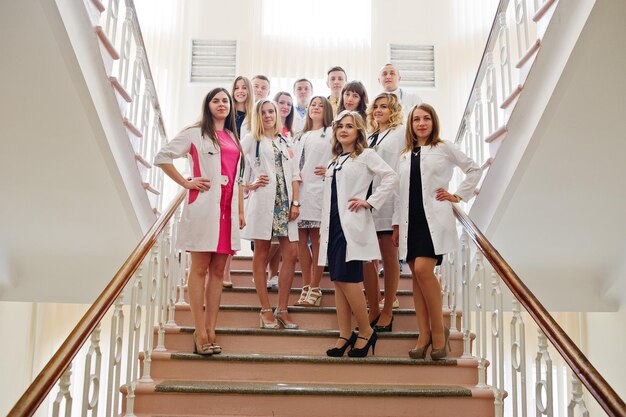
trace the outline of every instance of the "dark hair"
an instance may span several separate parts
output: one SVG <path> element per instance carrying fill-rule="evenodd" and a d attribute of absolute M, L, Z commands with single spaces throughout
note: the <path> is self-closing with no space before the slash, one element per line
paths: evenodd
<path fill-rule="evenodd" d="M 279 97 L 284 95 L 289 97 L 292 101 L 291 109 L 285 120 L 285 122 L 283 126 L 288 128 L 289 132 L 293 135 L 293 129 L 292 131 L 294 116 L 294 110 L 293 99 L 290 93 L 284 91 L 280 91 L 274 95 L 273 101 L 277 104 L 278 104 Z"/>
<path fill-rule="evenodd" d="M 327 77 L 331 72 L 342 71 L 347 78 L 347 75 L 345 71 L 342 67 L 338 66 L 332 66 L 327 72 Z"/>
<path fill-rule="evenodd" d="M 343 103 L 343 97 L 344 93 L 348 91 L 356 93 L 360 96 L 360 101 L 356 111 L 357 111 L 365 121 L 366 117 L 366 111 L 368 104 L 368 97 L 367 92 L 364 85 L 359 81 L 352 81 L 345 84 L 340 94 L 337 112 L 340 113 L 346 109 Z"/>
<path fill-rule="evenodd" d="M 224 123 L 224 129 L 230 132 L 239 149 L 241 157 L 241 162 L 243 165 L 243 152 L 239 140 L 236 127 L 236 118 L 233 114 L 237 111 L 234 106 L 232 97 L 226 89 L 222 88 L 213 88 L 206 96 L 203 101 L 201 119 L 192 127 L 199 127 L 201 130 L 201 136 L 207 138 L 212 141 L 215 146 L 219 149 L 220 145 L 216 132 L 213 119 L 213 115 L 211 114 L 209 105 L 211 101 L 217 94 L 221 92 L 225 93 L 228 98 L 230 107 L 229 112 Z"/>
<path fill-rule="evenodd" d="M 435 146 L 443 140 L 439 137 L 440 131 L 440 125 L 437 113 L 431 105 L 424 103 L 414 106 L 409 113 L 407 120 L 407 123 L 405 139 L 405 152 L 411 152 L 417 141 L 417 135 L 413 129 L 412 120 L 413 114 L 417 109 L 421 109 L 430 115 L 432 122 L 432 131 L 425 145 Z"/>

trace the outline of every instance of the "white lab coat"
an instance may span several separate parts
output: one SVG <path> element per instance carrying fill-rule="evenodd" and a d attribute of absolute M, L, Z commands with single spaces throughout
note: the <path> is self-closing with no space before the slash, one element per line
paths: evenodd
<path fill-rule="evenodd" d="M 178 230 L 178 243 L 180 249 L 195 252 L 214 252 L 217 248 L 220 232 L 220 224 L 221 178 L 221 156 L 220 149 L 209 139 L 201 137 L 201 128 L 193 127 L 182 131 L 162 148 L 155 157 L 154 165 L 172 164 L 174 159 L 187 156 L 194 177 L 204 177 L 211 181 L 209 190 L 205 192 L 194 193 L 189 190 L 185 199 L 181 218 Z M 240 250 L 239 212 L 238 205 L 239 192 L 237 183 L 235 183 L 231 203 L 231 249 L 235 251 Z M 241 158 L 238 162 L 235 180 L 239 182 Z M 232 139 L 233 134 L 229 132 Z"/>
<path fill-rule="evenodd" d="M 294 114 L 294 118 L 292 128 L 293 133 L 294 131 L 294 135 L 296 135 L 302 131 L 305 125 L 306 119 L 306 112 L 304 116 L 300 116 L 300 114 L 296 108 L 295 105 L 293 109 Z"/>
<path fill-rule="evenodd" d="M 409 92 L 401 88 L 399 88 L 391 93 L 396 95 L 401 103 L 402 109 L 404 116 L 404 120 L 406 126 L 406 122 L 407 124 L 406 118 L 408 114 L 413 107 L 422 103 L 421 98 L 417 94 Z"/>
<path fill-rule="evenodd" d="M 284 139 L 270 139 L 266 137 L 261 137 L 259 149 L 260 166 L 255 165 L 256 153 L 256 141 L 250 133 L 242 141 L 243 154 L 246 159 L 246 172 L 243 177 L 256 179 L 259 175 L 264 174 L 269 177 L 269 183 L 265 186 L 249 192 L 246 210 L 246 225 L 242 231 L 242 238 L 250 240 L 256 239 L 271 240 L 272 236 L 273 213 L 275 205 L 276 189 L 276 176 L 273 145 L 274 140 L 281 150 L 283 169 L 290 206 L 293 198 L 292 182 L 300 179 L 298 167 L 294 152 L 290 142 Z M 298 241 L 297 221 L 289 221 L 288 226 L 288 236 L 290 241 Z"/>
<path fill-rule="evenodd" d="M 300 201 L 302 205 L 298 220 L 321 221 L 322 211 L 322 203 L 324 184 L 324 177 L 314 174 L 315 167 L 320 166 L 326 167 L 332 158 L 332 128 L 329 127 L 303 133 L 301 137 L 296 141 L 295 146 L 296 160 L 299 165 L 304 151 L 304 164 L 300 172 L 301 179 L 300 192 Z"/>
<path fill-rule="evenodd" d="M 403 125 L 399 125 L 393 130 L 388 129 L 380 133 L 375 148 L 374 148 L 378 155 L 396 172 L 399 158 L 405 148 L 405 130 Z M 382 207 L 372 210 L 376 231 L 389 231 L 393 230 L 392 221 L 394 209 L 394 202 L 397 192 L 397 186 L 393 192 L 393 197 L 386 200 Z M 380 177 L 374 177 L 372 192 L 374 192 L 380 183 Z M 371 139 L 368 139 L 368 146 L 372 143 Z"/>
<path fill-rule="evenodd" d="M 332 175 L 336 175 L 337 199 L 341 224 L 347 245 L 346 250 L 346 262 L 354 260 L 370 261 L 381 257 L 374 222 L 370 210 L 362 208 L 355 212 L 348 210 L 348 199 L 353 198 L 365 199 L 370 184 L 375 176 L 381 177 L 380 183 L 376 190 L 366 201 L 374 208 L 381 208 L 387 198 L 392 198 L 393 192 L 397 185 L 397 175 L 389 165 L 372 149 L 364 149 L 362 153 L 355 158 L 349 157 L 342 165 L 341 170 L 335 171 L 333 165 L 328 168 L 325 177 L 322 216 L 320 232 L 320 247 L 318 263 L 321 266 L 326 264 L 329 239 L 329 230 Z M 339 157 L 340 165 L 345 157 Z"/>
<path fill-rule="evenodd" d="M 436 201 L 436 190 L 441 187 L 447 190 L 455 167 L 459 167 L 467 176 L 456 191 L 450 193 L 460 196 L 464 201 L 469 201 L 473 196 L 473 192 L 481 177 L 482 172 L 479 166 L 450 142 L 443 141 L 435 146 L 423 146 L 420 153 L 422 190 L 424 209 L 434 248 L 435 254 L 444 254 L 454 251 L 458 246 L 458 238 L 455 219 L 452 209 L 452 203 L 448 201 Z M 399 259 L 406 259 L 407 252 L 410 178 L 411 166 L 411 152 L 401 154 L 398 164 L 399 190 L 394 207 L 393 225 L 399 225 Z"/>

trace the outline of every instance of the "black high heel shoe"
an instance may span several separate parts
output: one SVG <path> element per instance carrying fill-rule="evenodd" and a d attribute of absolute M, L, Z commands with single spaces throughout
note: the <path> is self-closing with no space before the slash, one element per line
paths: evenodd
<path fill-rule="evenodd" d="M 373 329 L 379 321 L 381 314 L 380 312 L 372 322 L 370 322 L 370 327 Z M 357 326 L 355 329 L 355 331 L 359 331 L 359 327 Z"/>
<path fill-rule="evenodd" d="M 343 357 L 345 352 L 348 347 L 353 347 L 356 342 L 357 334 L 353 332 L 350 337 L 350 340 L 343 337 L 339 336 L 339 339 L 345 340 L 346 342 L 341 348 L 335 347 L 327 350 L 326 352 L 327 356 L 332 357 Z"/>
<path fill-rule="evenodd" d="M 393 315 L 389 324 L 384 326 L 374 325 L 373 328 L 376 332 L 392 332 L 393 319 Z"/>
<path fill-rule="evenodd" d="M 366 345 L 362 348 L 357 348 L 353 347 L 348 353 L 348 357 L 359 358 L 366 357 L 369 351 L 371 345 L 373 356 L 375 353 L 375 347 L 378 337 L 375 330 L 369 338 L 369 339 L 364 337 L 358 336 L 359 339 L 362 339 L 367 341 Z"/>

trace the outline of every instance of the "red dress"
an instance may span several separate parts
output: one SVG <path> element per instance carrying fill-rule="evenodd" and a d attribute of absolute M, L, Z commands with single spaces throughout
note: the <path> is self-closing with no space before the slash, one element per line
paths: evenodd
<path fill-rule="evenodd" d="M 227 185 L 222 182 L 221 189 L 220 215 L 219 238 L 216 253 L 234 255 L 231 244 L 231 214 L 233 209 L 238 211 L 238 207 L 232 208 L 231 204 L 233 193 L 237 190 L 235 186 L 235 180 L 238 161 L 239 161 L 240 153 L 238 146 L 226 131 L 216 131 L 220 143 L 221 161 L 221 175 L 228 178 Z"/>

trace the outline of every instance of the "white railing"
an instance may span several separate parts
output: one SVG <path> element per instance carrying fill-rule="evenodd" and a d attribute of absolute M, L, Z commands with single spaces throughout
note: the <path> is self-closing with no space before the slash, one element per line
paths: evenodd
<path fill-rule="evenodd" d="M 498 148 L 490 147 L 491 142 L 506 133 L 506 123 L 511 111 L 510 104 L 521 90 L 527 71 L 523 59 L 534 50 L 534 41 L 540 32 L 537 23 L 545 8 L 553 3 L 553 0 L 500 0 L 486 46 L 460 125 L 455 141 L 465 152 L 481 166 L 489 163 L 489 159 L 494 157 Z"/>
<path fill-rule="evenodd" d="M 538 324 L 542 314 L 529 314 L 523 311 L 522 302 L 509 290 L 510 282 L 506 286 L 504 279 L 492 268 L 493 256 L 488 263 L 482 253 L 493 248 L 479 249 L 476 245 L 476 232 L 467 232 L 475 229 L 465 214 L 458 209 L 459 219 L 465 218 L 459 252 L 446 255 L 438 275 L 441 281 L 444 306 L 450 308 L 451 318 L 462 313 L 462 332 L 464 340 L 463 358 L 476 358 L 479 372 L 477 388 L 493 390 L 495 416 L 588 416 L 588 411 L 585 402 L 594 398 L 572 371 L 571 360 L 559 354 L 564 352 L 575 353 L 583 366 L 577 369 L 590 381 L 589 374 L 598 376 L 596 382 L 605 382 L 581 353 L 562 346 L 558 350 L 550 343 Z M 607 397 L 597 401 L 603 406 L 612 401 L 622 413 L 626 413 L 626 408 L 609 386 L 600 390 Z M 561 328 L 551 332 L 554 338 L 568 338 Z M 472 351 L 470 341 L 473 336 L 476 350 Z M 457 298 L 462 301 L 457 312 Z M 559 326 L 554 321 L 552 330 Z M 532 337 L 533 332 L 538 336 Z"/>
<path fill-rule="evenodd" d="M 44 406 L 39 412 L 54 417 L 77 415 L 85 416 L 134 416 L 135 391 L 142 385 L 152 383 L 151 373 L 151 357 L 153 352 L 167 350 L 164 335 L 167 327 L 173 326 L 176 306 L 187 304 L 183 296 L 176 298 L 185 273 L 181 260 L 186 258 L 176 247 L 175 230 L 181 216 L 183 193 L 181 192 L 167 211 L 171 212 L 177 206 L 175 213 L 155 238 L 155 243 L 141 262 L 123 290 L 112 305 L 92 332 L 89 341 L 85 343 L 58 380 L 56 388 L 50 390 L 46 400 L 40 401 Z M 22 409 L 14 409 L 8 415 L 20 416 L 33 414 Z M 124 270 L 139 250 L 139 246 L 120 271 Z M 26 397 L 24 404 L 32 404 L 35 400 Z M 126 395 L 122 397 L 120 389 L 123 383 Z M 101 332 L 109 335 L 101 340 Z M 111 285 L 117 280 L 117 275 Z"/>
<path fill-rule="evenodd" d="M 162 171 L 153 167 L 151 162 L 158 151 L 167 141 L 162 115 L 141 31 L 136 14 L 136 10 L 133 0 L 109 0 L 99 20 L 105 34 L 119 55 L 119 59 L 114 60 L 110 75 L 115 78 L 125 93 L 126 99 L 120 99 L 121 109 L 128 129 L 132 132 L 131 137 L 143 183 L 151 199 L 152 206 L 160 211 L 162 205 L 163 175 Z"/>

